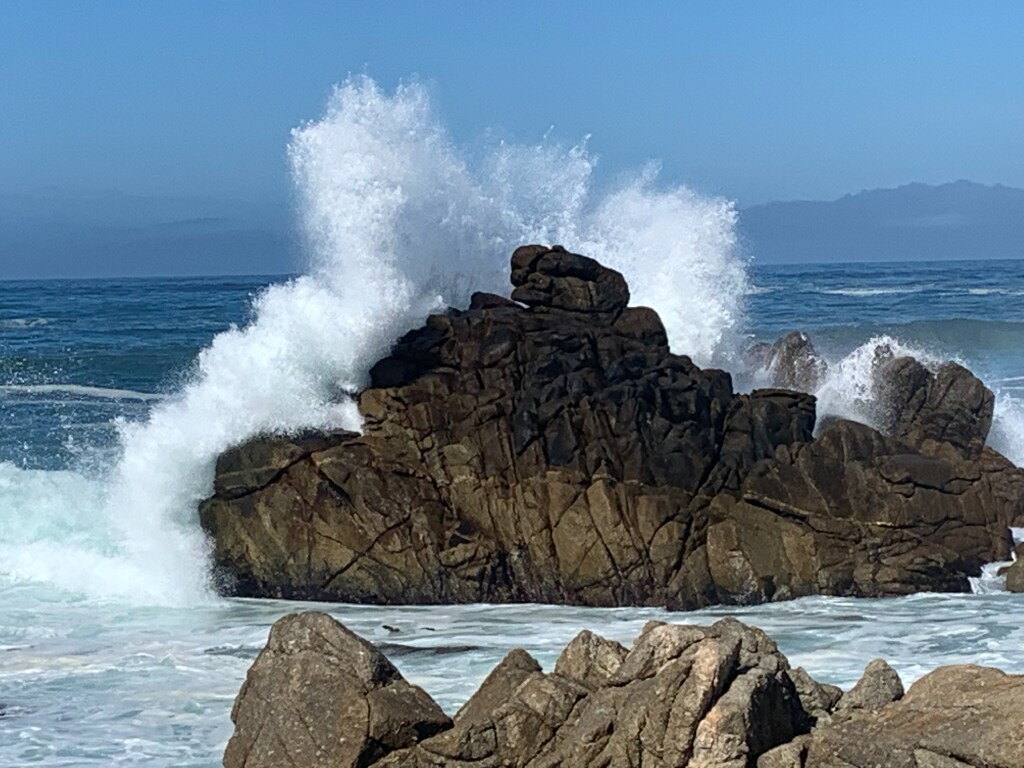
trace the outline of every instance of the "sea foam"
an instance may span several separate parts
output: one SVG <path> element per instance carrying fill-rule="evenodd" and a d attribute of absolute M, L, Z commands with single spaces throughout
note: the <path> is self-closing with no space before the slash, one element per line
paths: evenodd
<path fill-rule="evenodd" d="M 196 504 L 211 491 L 215 457 L 226 448 L 259 433 L 286 433 L 306 428 L 360 427 L 357 411 L 347 394 L 366 384 L 368 369 L 403 332 L 419 324 L 431 310 L 467 304 L 471 290 L 507 293 L 510 251 L 524 242 L 562 243 L 622 271 L 631 285 L 634 304 L 654 306 L 663 316 L 673 349 L 708 365 L 737 347 L 734 338 L 748 286 L 744 265 L 736 253 L 735 210 L 727 200 L 703 197 L 683 187 L 660 187 L 654 165 L 601 194 L 594 191 L 595 158 L 583 144 L 567 148 L 548 140 L 533 146 L 498 145 L 473 158 L 452 144 L 424 86 L 408 83 L 387 94 L 371 79 L 360 76 L 334 89 L 323 117 L 294 130 L 289 151 L 311 264 L 306 276 L 266 289 L 254 302 L 252 323 L 217 336 L 199 356 L 193 378 L 179 393 L 155 405 L 146 422 L 120 424 L 121 457 L 99 488 L 87 486 L 102 547 L 84 538 L 36 546 L 34 565 L 18 572 L 95 596 L 113 596 L 138 602 L 190 604 L 209 598 L 208 543 L 197 522 Z"/>

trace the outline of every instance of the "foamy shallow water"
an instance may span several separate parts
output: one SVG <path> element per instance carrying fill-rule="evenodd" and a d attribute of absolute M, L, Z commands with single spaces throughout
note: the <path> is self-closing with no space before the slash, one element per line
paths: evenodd
<path fill-rule="evenodd" d="M 399 607 L 324 605 L 280 601 L 224 600 L 193 608 L 144 608 L 73 598 L 42 585 L 8 584 L 0 588 L 0 603 L 6 607 L 0 622 L 0 765 L 84 766 L 88 765 L 217 766 L 232 729 L 229 717 L 232 701 L 272 622 L 289 611 L 325 609 L 360 635 L 380 644 L 408 679 L 422 686 L 451 714 L 475 689 L 490 670 L 513 647 L 524 647 L 549 670 L 563 646 L 583 627 L 628 644 L 649 619 L 705 624 L 730 615 L 769 631 L 793 665 L 804 665 L 817 679 L 849 687 L 872 658 L 886 657 L 908 684 L 936 665 L 967 662 L 994 665 L 1010 672 L 1024 673 L 1024 597 L 1005 593 L 978 595 L 925 595 L 883 600 L 815 598 L 749 608 L 715 608 L 686 614 L 650 609 L 601 609 L 535 605 L 488 605 Z"/>

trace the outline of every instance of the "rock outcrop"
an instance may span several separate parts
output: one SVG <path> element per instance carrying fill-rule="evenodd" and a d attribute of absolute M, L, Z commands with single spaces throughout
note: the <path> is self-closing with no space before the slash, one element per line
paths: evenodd
<path fill-rule="evenodd" d="M 899 676 L 880 659 L 869 664 L 861 681 L 845 695 L 835 687 L 815 682 L 803 669 L 792 669 L 767 634 L 728 618 L 707 627 L 649 622 L 629 649 L 585 630 L 569 643 L 549 673 L 522 649 L 510 652 L 450 721 L 422 691 L 406 684 L 381 654 L 323 613 L 303 613 L 279 619 L 240 692 L 232 715 L 237 728 L 224 756 L 227 768 L 306 768 L 319 765 L 388 768 L 640 768 L 645 765 L 666 768 L 1014 768 L 1024 765 L 1024 722 L 1017 713 L 1024 705 L 1024 677 L 976 666 L 942 667 L 920 679 L 905 694 Z"/>
<path fill-rule="evenodd" d="M 231 716 L 236 728 L 224 755 L 224 768 L 363 768 L 389 752 L 409 746 L 451 726 L 451 721 L 424 691 L 407 683 L 383 654 L 324 613 L 311 612 L 286 616 L 274 624 L 267 644 L 253 664 L 238 695 Z"/>
<path fill-rule="evenodd" d="M 752 766 L 759 755 L 809 730 L 811 723 L 790 676 L 789 663 L 765 634 L 731 619 L 706 627 L 649 623 L 630 649 L 585 631 L 565 648 L 552 672 L 546 674 L 525 651 L 514 650 L 501 662 L 454 717 L 451 727 L 424 739 L 422 691 L 406 686 L 389 696 L 388 733 L 407 734 L 409 746 L 358 763 L 391 768 L 499 768 L 555 766 L 608 766 L 631 768 L 650 765 L 703 767 Z M 349 657 L 333 648 L 305 672 L 301 687 L 294 685 L 290 667 L 251 674 L 236 703 L 236 733 L 227 751 L 232 755 L 242 733 L 267 732 L 269 723 L 288 722 L 313 699 L 324 703 L 320 717 L 331 723 L 349 723 L 340 730 L 319 730 L 319 719 L 289 735 L 276 730 L 267 736 L 291 762 L 278 762 L 266 752 L 249 751 L 247 768 L 322 764 L 306 761 L 306 739 L 314 736 L 327 752 L 340 743 L 350 753 L 366 744 L 366 717 L 348 720 L 348 712 L 375 712 L 374 692 L 361 694 L 355 687 L 341 697 L 331 674 L 336 664 L 346 670 L 366 664 L 361 646 L 349 645 Z M 280 620 L 272 632 L 271 644 L 281 645 L 277 636 L 306 624 L 320 628 L 333 620 L 323 614 L 301 614 Z M 253 692 L 253 676 L 277 681 L 272 698 Z M 255 698 L 261 703 L 256 717 L 245 703 Z M 432 729 L 439 720 L 428 716 L 426 721 Z M 335 622 L 334 634 L 348 634 Z"/>
<path fill-rule="evenodd" d="M 621 274 L 559 248 L 523 246 L 512 257 L 513 299 L 477 293 L 468 308 L 430 316 L 423 327 L 406 334 L 370 372 L 371 386 L 359 394 L 363 433 L 260 438 L 226 452 L 218 463 L 215 494 L 199 508 L 226 591 L 244 595 L 378 603 L 541 602 L 604 605 L 644 604 L 688 608 L 719 602 L 747 603 L 815 594 L 882 596 L 921 590 L 964 591 L 983 563 L 1009 557 L 1008 526 L 1024 519 L 1024 474 L 984 445 L 992 395 L 963 368 L 892 389 L 893 435 L 850 422 L 824 424 L 815 440 L 815 398 L 782 388 L 735 394 L 727 372 L 700 369 L 687 357 L 670 352 L 662 322 L 650 308 L 628 307 L 629 291 Z"/>
<path fill-rule="evenodd" d="M 1024 722 L 1018 713 L 1024 702 L 1024 676 L 1012 676 L 995 669 L 970 665 L 940 667 L 913 684 L 905 695 L 892 703 L 872 708 L 847 710 L 812 732 L 762 755 L 756 764 L 758 768 L 984 768 L 1013 768 L 1024 765 Z"/>

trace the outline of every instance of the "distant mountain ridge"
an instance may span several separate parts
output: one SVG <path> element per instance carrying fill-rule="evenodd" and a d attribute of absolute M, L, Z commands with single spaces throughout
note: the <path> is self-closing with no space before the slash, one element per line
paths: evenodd
<path fill-rule="evenodd" d="M 0 279 L 53 277 L 162 276 L 285 273 L 300 270 L 302 261 L 290 207 L 282 203 L 259 204 L 209 198 L 136 196 L 118 192 L 51 189 L 21 194 L 0 194 Z M 867 190 L 831 201 L 769 202 L 740 210 L 739 234 L 745 251 L 759 263 L 799 263 L 1024 258 L 1024 189 L 959 181 L 941 185 L 909 184 L 892 189 Z"/>
<path fill-rule="evenodd" d="M 912 183 L 892 189 L 867 190 L 831 201 L 804 201 L 772 202 L 740 210 L 740 232 L 745 248 L 758 262 L 773 263 L 951 260 L 1024 258 L 1024 190 L 1000 185 L 985 185 L 963 180 L 939 185 Z"/>
<path fill-rule="evenodd" d="M 289 206 L 195 197 L 138 196 L 115 191 L 45 189 L 28 193 L 0 194 L 0 278 L 167 276 L 282 273 L 295 271 L 299 263 Z"/>

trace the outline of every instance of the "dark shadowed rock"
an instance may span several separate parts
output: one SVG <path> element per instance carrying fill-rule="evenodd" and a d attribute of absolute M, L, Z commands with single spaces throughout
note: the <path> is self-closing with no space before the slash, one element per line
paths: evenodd
<path fill-rule="evenodd" d="M 533 307 L 546 307 L 578 312 L 619 312 L 628 305 L 629 291 L 623 276 L 618 272 L 602 266 L 596 261 L 587 257 L 569 253 L 559 246 L 548 249 L 543 246 L 523 246 L 515 251 L 512 260 L 512 282 L 515 287 L 511 299 Z"/>
<path fill-rule="evenodd" d="M 843 695 L 842 690 L 836 686 L 817 682 L 801 667 L 789 670 L 788 674 L 804 710 L 816 723 L 828 720 L 835 711 Z"/>
<path fill-rule="evenodd" d="M 763 367 L 768 368 L 775 386 L 807 392 L 814 392 L 827 370 L 827 365 L 824 359 L 819 356 L 810 338 L 802 332 L 794 331 L 782 336 L 768 350 L 752 352 L 756 355 L 763 355 L 764 359 Z"/>
<path fill-rule="evenodd" d="M 955 363 L 945 363 L 933 374 L 913 358 L 899 357 L 880 364 L 875 371 L 874 385 L 882 431 L 899 438 L 919 449 L 930 453 L 941 452 L 944 446 L 951 446 L 963 456 L 975 459 L 983 450 L 992 422 L 994 407 L 994 394 L 967 369 Z"/>
<path fill-rule="evenodd" d="M 1024 473 L 983 446 L 990 403 L 967 372 L 951 368 L 930 379 L 891 363 L 894 438 L 853 422 L 835 421 L 814 438 L 815 398 L 783 388 L 736 394 L 728 373 L 700 367 L 669 350 L 665 328 L 653 309 L 627 307 L 628 292 L 620 274 L 559 248 L 523 246 L 511 258 L 515 295 L 526 307 L 495 295 L 475 294 L 469 309 L 430 316 L 422 327 L 408 333 L 370 370 L 370 386 L 359 394 L 363 433 L 255 439 L 222 455 L 213 494 L 199 509 L 227 590 L 240 595 L 381 603 L 534 602 L 691 608 L 718 602 L 748 603 L 816 594 L 880 596 L 925 590 L 964 591 L 983 563 L 1009 557 L 1008 526 L 1024 520 Z M 790 369 L 811 354 L 793 341 Z"/>
<path fill-rule="evenodd" d="M 451 726 L 451 721 L 424 691 L 408 684 L 386 658 L 369 643 L 355 635 L 326 614 L 313 612 L 288 615 L 273 624 L 267 644 L 251 667 L 231 713 L 236 728 L 224 754 L 224 768 L 354 768 L 369 765 L 384 754 L 415 743 Z"/>

